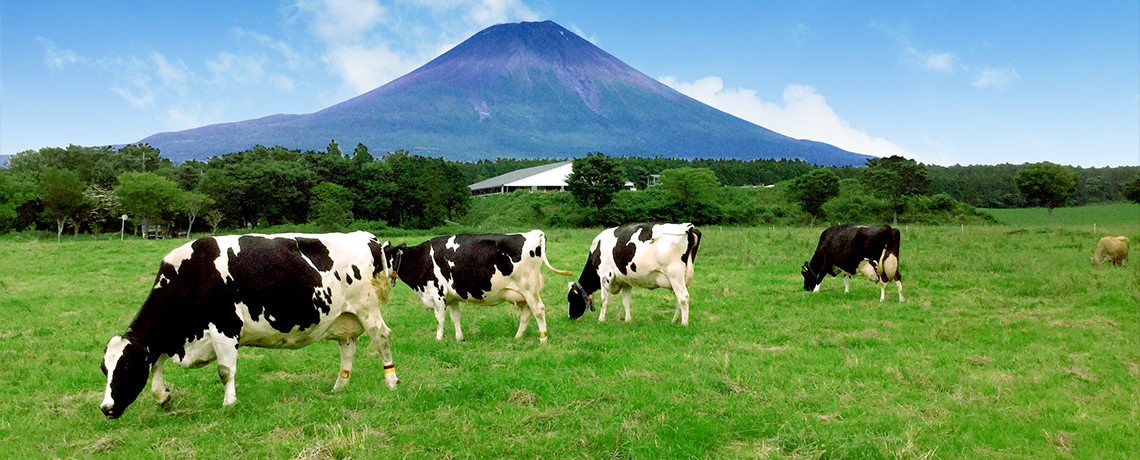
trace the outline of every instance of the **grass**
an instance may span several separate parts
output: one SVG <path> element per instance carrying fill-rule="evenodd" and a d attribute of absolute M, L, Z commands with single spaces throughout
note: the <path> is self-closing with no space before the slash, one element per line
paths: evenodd
<path fill-rule="evenodd" d="M 981 210 L 992 215 L 1001 222 L 1006 224 L 1024 226 L 1044 226 L 1048 225 L 1069 226 L 1085 226 L 1090 228 L 1095 224 L 1101 227 L 1108 225 L 1140 225 L 1140 204 L 1134 203 L 1112 203 L 1073 207 L 1054 208 L 1052 223 L 1049 222 L 1048 210 L 1044 208 L 987 209 Z"/>
<path fill-rule="evenodd" d="M 393 346 L 400 386 L 395 392 L 385 388 L 379 355 L 366 346 L 358 353 L 352 380 L 343 393 L 330 393 L 339 361 L 334 342 L 294 351 L 242 348 L 238 366 L 238 406 L 223 410 L 215 366 L 190 370 L 167 367 L 174 402 L 164 410 L 145 394 L 118 420 L 108 421 L 98 410 L 104 383 L 98 364 L 108 337 L 121 333 L 147 294 L 159 257 L 185 241 L 0 242 L 0 452 L 11 458 L 614 458 L 810 459 L 833 458 L 1134 458 L 1140 450 L 1140 292 L 1138 266 L 1094 267 L 1087 262 L 1097 240 L 1085 226 L 906 227 L 901 250 L 906 303 L 880 302 L 875 284 L 856 279 L 845 296 L 839 278 L 829 278 L 818 293 L 802 292 L 799 265 L 810 256 L 821 228 L 706 228 L 698 261 L 689 328 L 671 324 L 673 298 L 665 291 L 636 291 L 630 324 L 618 322 L 620 303 L 604 324 L 589 315 L 575 322 L 565 316 L 565 278 L 545 271 L 550 344 L 539 346 L 533 324 L 525 340 L 512 340 L 518 317 L 510 306 L 464 308 L 464 342 L 434 339 L 434 318 L 402 284 L 383 313 L 395 336 Z M 579 270 L 595 230 L 547 230 L 549 258 L 555 267 Z M 1140 242 L 1139 225 L 1103 224 L 1105 234 L 1123 234 Z M 432 235 L 412 235 L 390 239 L 417 243 Z"/>

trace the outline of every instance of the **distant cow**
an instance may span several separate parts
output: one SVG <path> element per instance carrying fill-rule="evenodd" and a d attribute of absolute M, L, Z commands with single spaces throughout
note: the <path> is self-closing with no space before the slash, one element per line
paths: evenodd
<path fill-rule="evenodd" d="M 593 293 L 601 291 L 601 310 L 598 321 L 605 321 L 607 303 L 612 295 L 621 293 L 626 322 L 630 321 L 630 307 L 633 287 L 672 289 L 678 302 L 672 321 L 688 326 L 689 298 L 688 287 L 693 279 L 695 259 L 702 233 L 690 223 L 670 224 L 636 223 L 608 229 L 600 233 L 592 242 L 588 258 L 578 281 L 570 284 L 568 295 L 570 317 L 576 319 L 583 315 L 587 307 L 594 309 Z"/>
<path fill-rule="evenodd" d="M 391 330 L 386 326 L 379 310 L 380 296 L 386 301 L 390 291 L 389 270 L 383 255 L 389 244 L 364 231 L 348 234 L 293 234 L 204 237 L 175 249 L 162 259 L 152 290 L 123 335 L 110 338 L 101 367 L 108 380 L 100 410 L 109 418 L 118 418 L 138 396 L 152 375 L 151 393 L 160 404 L 168 403 L 170 395 L 164 384 L 163 367 L 168 358 L 184 368 L 197 368 L 217 359 L 219 376 L 224 386 L 223 406 L 236 404 L 235 379 L 238 347 L 245 346 L 295 349 L 326 339 L 340 342 L 341 367 L 333 389 L 339 391 L 349 380 L 358 336 L 367 331 L 381 353 L 387 386 L 394 389 L 397 383 L 390 346 Z"/>
<path fill-rule="evenodd" d="M 545 285 L 540 267 L 544 264 L 552 271 L 567 276 L 572 272 L 553 268 L 546 257 L 545 235 L 542 231 L 534 230 L 520 234 L 466 234 L 438 237 L 411 248 L 402 243 L 394 249 L 393 268 L 398 278 L 419 295 L 424 305 L 434 310 L 437 323 L 436 339 L 442 341 L 445 309 L 450 313 L 457 340 L 463 340 L 460 321 L 460 302 L 477 305 L 496 305 L 503 302 L 512 302 L 520 309 L 521 317 L 516 339 L 522 337 L 528 326 L 530 316 L 534 316 L 539 329 L 540 342 L 547 342 L 545 307 L 540 295 Z"/>
<path fill-rule="evenodd" d="M 871 226 L 840 225 L 828 228 L 821 234 L 817 248 L 811 260 L 804 263 L 801 270 L 804 280 L 804 289 L 810 291 L 818 291 L 821 282 L 827 275 L 836 276 L 843 272 L 845 293 L 849 291 L 850 277 L 861 272 L 870 279 L 879 281 L 881 292 L 880 301 L 885 300 L 885 286 L 891 279 L 897 283 L 900 303 L 905 300 L 902 291 L 901 275 L 899 271 L 899 251 L 901 236 L 899 231 L 887 225 Z"/>
<path fill-rule="evenodd" d="M 1125 260 L 1128 256 L 1129 248 L 1129 239 L 1124 236 L 1119 236 L 1115 237 L 1105 236 L 1099 240 L 1094 255 L 1091 259 L 1092 263 L 1098 265 L 1111 261 L 1113 265 L 1123 265 Z"/>

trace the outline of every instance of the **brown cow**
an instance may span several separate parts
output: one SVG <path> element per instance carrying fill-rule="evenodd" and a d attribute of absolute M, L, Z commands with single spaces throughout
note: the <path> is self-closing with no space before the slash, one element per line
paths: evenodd
<path fill-rule="evenodd" d="M 1110 261 L 1115 265 L 1123 265 L 1125 259 L 1127 258 L 1129 249 L 1129 239 L 1124 236 L 1113 237 L 1107 236 L 1100 239 L 1095 250 L 1094 256 L 1090 259 L 1093 264 L 1100 265 Z"/>

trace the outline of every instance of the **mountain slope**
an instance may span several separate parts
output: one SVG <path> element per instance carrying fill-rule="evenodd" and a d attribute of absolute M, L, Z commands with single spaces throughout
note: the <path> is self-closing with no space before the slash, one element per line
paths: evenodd
<path fill-rule="evenodd" d="M 596 150 L 613 156 L 656 156 L 686 158 L 794 158 L 827 165 L 862 165 L 868 157 L 817 142 L 792 139 L 714 109 L 661 84 L 551 21 L 493 25 L 416 70 L 375 90 L 320 111 L 303 115 L 276 115 L 241 122 L 212 125 L 184 131 L 156 134 L 140 141 L 156 147 L 175 161 L 197 159 L 247 149 L 256 144 L 275 145 L 304 150 L 323 150 L 332 138 L 348 150 L 361 142 L 375 153 L 403 149 L 419 154 L 455 160 L 493 159 L 500 157 L 579 157 Z"/>

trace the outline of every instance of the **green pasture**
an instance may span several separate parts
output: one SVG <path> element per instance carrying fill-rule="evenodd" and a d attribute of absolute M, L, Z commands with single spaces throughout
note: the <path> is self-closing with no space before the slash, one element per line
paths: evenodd
<path fill-rule="evenodd" d="M 434 318 L 402 283 L 382 313 L 394 333 L 393 349 L 400 385 L 394 392 L 385 387 L 381 361 L 371 347 L 361 346 L 351 382 L 342 393 L 330 393 L 340 361 L 332 341 L 296 351 L 242 348 L 238 364 L 238 405 L 224 410 L 215 366 L 186 370 L 166 367 L 173 403 L 162 409 L 145 393 L 119 420 L 106 420 L 98 409 L 105 383 L 99 365 L 107 339 L 122 332 L 148 293 L 161 256 L 184 241 L 98 240 L 60 243 L 0 238 L 0 450 L 6 458 L 148 459 L 187 458 L 352 459 L 387 458 L 700 458 L 704 459 L 967 458 L 1136 458 L 1140 453 L 1140 276 L 1135 258 L 1125 267 L 1094 267 L 1088 262 L 1100 234 L 1122 234 L 1140 242 L 1140 224 L 1116 220 L 1091 231 L 1091 222 L 1034 226 L 905 226 L 901 266 L 907 303 L 899 303 L 891 285 L 884 303 L 873 283 L 856 279 L 845 296 L 840 278 L 828 278 L 818 293 L 803 292 L 799 266 L 810 256 L 822 228 L 706 228 L 696 267 L 689 327 L 671 324 L 674 300 L 668 291 L 636 291 L 630 324 L 621 321 L 620 301 L 612 305 L 606 322 L 599 323 L 595 312 L 574 322 L 566 317 L 566 278 L 545 270 L 550 344 L 539 346 L 534 325 L 524 339 L 513 340 L 518 311 L 508 305 L 464 308 L 465 342 L 456 343 L 447 324 L 444 341 L 434 340 Z M 580 271 L 590 241 L 598 230 L 547 230 L 549 259 L 555 267 Z M 432 234 L 380 235 L 381 239 L 418 244 Z"/>
<path fill-rule="evenodd" d="M 1094 224 L 1099 228 L 1104 226 L 1125 225 L 1140 226 L 1140 204 L 1134 203 L 1111 203 L 1072 207 L 1054 208 L 1051 224 L 1047 209 L 1041 208 L 979 209 L 993 216 L 999 221 L 1006 224 L 1022 226 L 1045 226 L 1049 225 L 1086 227 L 1091 231 Z"/>

